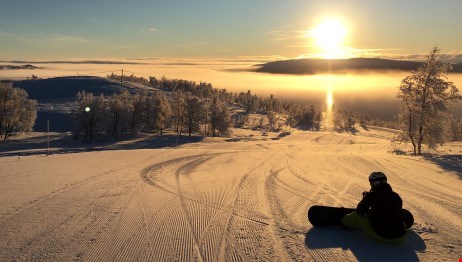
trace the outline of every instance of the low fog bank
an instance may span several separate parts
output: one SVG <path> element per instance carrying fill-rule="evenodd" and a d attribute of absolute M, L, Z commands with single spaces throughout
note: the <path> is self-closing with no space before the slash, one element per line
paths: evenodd
<path fill-rule="evenodd" d="M 396 99 L 395 100 L 374 98 L 370 99 L 364 98 L 352 98 L 345 97 L 343 98 L 337 98 L 334 100 L 334 104 L 337 109 L 346 110 L 350 110 L 354 113 L 359 114 L 363 114 L 367 115 L 371 119 L 377 119 L 389 121 L 397 121 L 397 115 L 399 111 L 400 101 Z M 286 99 L 297 103 L 319 105 L 323 105 L 325 102 L 325 97 L 321 97 L 315 98 L 313 97 L 306 99 L 302 97 L 287 97 Z M 462 103 L 453 105 L 451 110 L 452 114 L 457 117 L 462 117 Z M 281 94 L 278 98 L 283 98 Z"/>

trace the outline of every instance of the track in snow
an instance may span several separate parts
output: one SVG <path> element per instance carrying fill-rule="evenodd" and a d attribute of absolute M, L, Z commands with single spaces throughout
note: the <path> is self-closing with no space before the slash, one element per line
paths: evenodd
<path fill-rule="evenodd" d="M 104 160 L 94 166 L 95 171 L 46 194 L 35 197 L 19 206 L 0 213 L 0 261 L 16 260 L 165 261 L 350 261 L 371 259 L 370 249 L 388 258 L 413 260 L 438 258 L 451 259 L 461 252 L 460 238 L 462 225 L 462 197 L 459 192 L 461 180 L 449 180 L 450 175 L 430 163 L 407 157 L 387 155 L 385 146 L 381 140 L 333 133 L 299 133 L 277 141 L 215 144 L 200 144 L 190 147 L 159 151 L 155 150 L 110 152 L 105 156 L 89 153 Z M 403 198 L 405 206 L 415 214 L 416 224 L 408 244 L 398 248 L 370 244 L 360 233 L 352 231 L 313 229 L 307 220 L 307 210 L 311 205 L 318 204 L 355 207 L 363 190 L 368 190 L 367 175 L 374 170 L 385 170 L 391 184 Z M 13 182 L 20 177 L 33 176 L 35 172 L 20 170 L 18 173 L 5 175 L 5 183 Z M 110 159 L 118 154 L 121 161 L 112 163 Z M 424 253 L 426 243 L 433 248 Z M 62 173 L 51 174 L 61 179 Z M 52 166 L 45 172 L 54 172 Z M 74 156 L 89 156 L 84 153 Z M 448 218 L 446 222 L 438 217 Z"/>

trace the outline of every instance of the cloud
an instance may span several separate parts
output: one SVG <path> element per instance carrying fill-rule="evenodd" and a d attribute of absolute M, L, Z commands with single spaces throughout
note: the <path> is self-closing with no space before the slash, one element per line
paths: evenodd
<path fill-rule="evenodd" d="M 281 32 L 281 30 L 273 30 L 269 31 L 265 33 L 269 35 L 274 35 L 282 33 Z"/>
<path fill-rule="evenodd" d="M 462 51 L 450 51 L 448 52 L 442 52 L 439 54 L 439 58 L 444 61 L 454 63 L 458 63 L 462 62 Z M 394 56 L 398 59 L 409 60 L 425 61 L 426 60 L 428 55 L 429 55 L 429 51 L 425 53 L 407 54 L 399 54 Z"/>
<path fill-rule="evenodd" d="M 193 42 L 189 43 L 179 44 L 175 45 L 175 47 L 184 48 L 184 49 L 199 50 L 204 49 L 207 44 L 208 43 L 201 41 L 197 41 L 199 42 Z"/>
<path fill-rule="evenodd" d="M 151 33 L 160 32 L 160 30 L 156 27 L 152 27 L 154 26 L 150 27 L 146 29 L 142 29 L 141 32 L 142 33 Z"/>
<path fill-rule="evenodd" d="M 344 47 L 343 53 L 348 54 L 347 58 L 359 57 L 370 58 L 377 58 L 399 60 L 425 61 L 429 52 L 423 53 L 403 53 L 403 50 L 391 48 L 390 49 L 368 48 L 370 49 L 365 48 L 363 49 L 348 47 Z M 462 62 L 462 51 L 450 51 L 448 52 L 443 52 L 439 54 L 440 59 L 447 62 L 454 63 L 458 63 Z M 322 58 L 319 54 L 315 53 L 307 53 L 299 56 L 296 58 Z"/>
<path fill-rule="evenodd" d="M 11 37 L 12 35 L 13 34 L 0 30 L 0 37 Z"/>
<path fill-rule="evenodd" d="M 452 52 L 444 53 L 442 54 L 443 60 L 446 60 L 451 62 L 455 62 L 459 63 L 462 62 L 462 51 L 450 51 Z"/>
<path fill-rule="evenodd" d="M 372 58 L 395 59 L 411 60 L 413 59 L 407 59 L 403 57 L 399 57 L 403 55 L 398 53 L 401 50 L 395 49 L 385 49 L 371 48 L 367 49 L 367 48 L 362 49 L 344 46 L 338 51 L 343 54 L 342 57 L 347 58 L 353 58 L 357 57 Z M 303 54 L 297 57 L 301 59 L 304 58 L 324 58 L 322 54 L 313 51 L 312 53 Z M 314 47 L 307 44 L 305 47 Z"/>
<path fill-rule="evenodd" d="M 146 63 L 139 62 L 133 61 L 122 60 L 110 59 L 102 60 L 94 59 L 96 60 L 78 59 L 71 59 L 67 60 L 20 60 L 0 61 L 1 62 L 7 62 L 17 64 L 112 64 L 116 65 L 120 64 L 125 65 L 125 64 L 130 65 L 145 65 Z"/>
<path fill-rule="evenodd" d="M 87 43 L 91 41 L 79 36 L 73 36 L 58 34 L 54 34 L 47 38 L 50 42 L 69 43 Z"/>
<path fill-rule="evenodd" d="M 306 35 L 306 31 L 300 30 L 293 30 L 287 31 L 277 30 L 274 30 L 266 32 L 267 35 L 269 35 L 271 40 L 274 41 L 284 41 L 298 39 L 306 38 L 305 35 Z"/>
<path fill-rule="evenodd" d="M 203 63 L 208 64 L 227 64 L 232 65 L 245 63 L 246 64 L 253 64 L 264 63 L 268 62 L 289 59 L 283 56 L 277 55 L 259 55 L 257 56 L 225 56 L 221 57 L 219 56 L 215 57 L 211 56 L 185 57 L 132 57 L 127 59 L 131 61 L 142 61 L 142 63 L 163 64 L 199 64 Z M 187 44 L 176 45 L 179 46 L 187 46 Z"/>
<path fill-rule="evenodd" d="M 233 63 L 253 63 L 251 64 L 260 63 L 264 63 L 273 61 L 284 60 L 288 58 L 278 55 L 269 55 L 267 56 L 241 56 L 222 58 L 218 58 L 220 57 L 213 59 L 209 58 L 205 58 L 205 60 L 210 61 L 212 60 L 220 62 Z"/>
<path fill-rule="evenodd" d="M 14 38 L 15 40 L 21 43 L 29 45 L 60 45 L 83 44 L 93 42 L 81 36 L 75 36 L 59 34 L 54 34 L 43 36 L 34 35 L 26 34 L 28 35 L 16 36 Z"/>
<path fill-rule="evenodd" d="M 117 50 L 131 50 L 140 48 L 143 45 L 137 44 L 124 44 L 110 43 L 106 43 L 105 46 L 106 46 L 110 49 Z"/>
<path fill-rule="evenodd" d="M 268 40 L 275 43 L 275 44 L 280 45 L 280 48 L 289 49 L 309 50 L 315 47 L 313 39 L 310 35 L 310 31 L 299 27 L 289 26 L 285 26 L 280 28 L 266 32 L 266 34 L 269 38 Z"/>

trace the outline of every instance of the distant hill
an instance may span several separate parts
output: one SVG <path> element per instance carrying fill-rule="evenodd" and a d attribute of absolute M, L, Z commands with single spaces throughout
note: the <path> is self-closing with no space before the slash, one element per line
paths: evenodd
<path fill-rule="evenodd" d="M 255 71 L 259 72 L 279 74 L 311 74 L 332 72 L 337 73 L 352 71 L 388 71 L 392 70 L 399 71 L 409 71 L 417 69 L 424 64 L 423 62 L 396 60 L 373 58 L 352 58 L 350 59 L 300 59 L 277 61 L 267 63 L 259 65 Z M 462 73 L 462 63 L 453 64 L 453 72 L 458 73 Z"/>
<path fill-rule="evenodd" d="M 133 90 L 133 88 L 108 79 L 97 77 L 74 77 L 62 77 L 45 79 L 16 81 L 13 84 L 14 87 L 18 87 L 26 90 L 30 98 L 38 101 L 38 113 L 36 123 L 33 130 L 41 132 L 46 131 L 46 121 L 50 120 L 51 131 L 58 132 L 72 131 L 73 122 L 71 113 L 75 105 L 76 95 L 81 90 L 92 93 L 95 95 L 102 95 L 109 96 L 115 93 L 118 93 L 125 89 Z"/>
<path fill-rule="evenodd" d="M 28 64 L 25 65 L 17 65 L 19 66 L 13 65 L 0 65 L 0 70 L 13 70 L 30 69 L 35 69 L 40 68 L 35 66 Z"/>
<path fill-rule="evenodd" d="M 81 90 L 88 92 L 91 92 L 96 95 L 104 94 L 105 95 L 111 95 L 122 91 L 126 87 L 108 79 L 97 77 L 80 77 L 77 76 L 73 77 L 61 77 L 45 79 L 16 81 L 14 82 L 14 86 L 24 89 L 28 92 L 30 98 L 37 100 L 39 103 L 60 100 L 58 101 L 68 100 L 75 101 L 77 93 Z"/>
<path fill-rule="evenodd" d="M 462 70 L 462 63 L 455 63 L 457 64 L 453 64 L 453 68 L 458 70 Z"/>

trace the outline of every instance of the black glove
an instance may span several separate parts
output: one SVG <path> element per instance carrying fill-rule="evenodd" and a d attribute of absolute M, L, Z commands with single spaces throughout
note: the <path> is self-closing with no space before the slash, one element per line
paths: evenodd
<path fill-rule="evenodd" d="M 369 193 L 368 191 L 364 191 L 362 194 L 363 198 Z"/>

